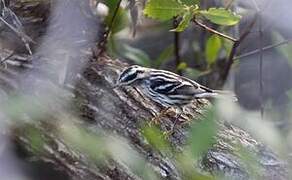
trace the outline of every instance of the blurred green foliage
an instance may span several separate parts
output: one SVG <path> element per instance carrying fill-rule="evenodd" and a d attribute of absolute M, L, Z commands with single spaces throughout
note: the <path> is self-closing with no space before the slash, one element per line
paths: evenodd
<path fill-rule="evenodd" d="M 127 140 L 105 131 L 101 129 L 96 129 L 92 131 L 85 127 L 75 124 L 76 121 L 70 115 L 61 117 L 61 121 L 56 125 L 57 129 L 50 129 L 46 134 L 33 123 L 26 128 L 25 132 L 28 142 L 31 146 L 33 152 L 37 154 L 46 152 L 47 135 L 51 136 L 54 132 L 54 137 L 62 142 L 71 150 L 76 150 L 76 152 L 80 152 L 92 161 L 97 165 L 101 165 L 115 159 L 119 164 L 132 172 L 136 176 L 146 180 L 152 180 L 159 179 L 157 173 L 146 162 L 144 158 L 139 155 L 139 150 L 135 149 Z M 141 127 L 141 135 L 150 146 L 156 151 L 163 154 L 164 157 L 171 161 L 174 166 L 178 168 L 179 174 L 186 180 L 206 180 L 221 179 L 214 174 L 210 175 L 206 173 L 202 173 L 199 166 L 200 160 L 213 146 L 216 142 L 215 139 L 218 128 L 216 118 L 218 117 L 215 105 L 206 110 L 199 119 L 193 119 L 187 133 L 188 135 L 186 143 L 179 151 L 170 143 L 162 131 L 156 126 L 151 126 L 145 125 Z M 241 158 L 242 166 L 250 172 L 250 176 L 257 180 L 263 172 L 258 163 L 258 157 L 246 147 L 243 147 L 239 141 L 234 152 Z"/>
<path fill-rule="evenodd" d="M 33 153 L 37 154 L 45 152 L 44 151 L 45 140 L 44 136 L 40 130 L 32 126 L 28 126 L 25 130 L 25 132 L 29 142 L 30 142 L 31 148 L 33 152 Z"/>
<path fill-rule="evenodd" d="M 189 142 L 191 153 L 194 157 L 194 159 L 196 159 L 202 155 L 204 153 L 215 143 L 215 139 L 214 138 L 216 134 L 217 128 L 216 122 L 215 119 L 215 110 L 213 107 L 203 114 L 202 120 L 201 118 L 198 123 L 194 122 L 191 128 L 191 130 Z"/>
<path fill-rule="evenodd" d="M 142 133 L 145 138 L 149 143 L 149 144 L 157 150 L 159 151 L 168 153 L 172 151 L 171 150 L 170 145 L 168 141 L 167 142 L 164 135 L 163 137 L 163 133 L 158 127 L 152 126 L 146 126 L 142 128 Z"/>
<path fill-rule="evenodd" d="M 258 157 L 253 153 L 246 147 L 242 146 L 239 142 L 237 147 L 238 149 L 238 151 L 237 152 L 239 156 L 240 157 L 243 164 L 241 165 L 251 174 L 249 174 L 251 179 L 262 179 L 260 178 L 263 173 L 263 169 L 259 167 L 261 166 L 260 165 L 258 161 Z"/>

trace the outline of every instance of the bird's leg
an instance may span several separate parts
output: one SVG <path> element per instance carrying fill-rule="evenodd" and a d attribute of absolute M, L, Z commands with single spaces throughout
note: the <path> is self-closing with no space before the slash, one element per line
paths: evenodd
<path fill-rule="evenodd" d="M 183 112 L 184 111 L 180 108 L 176 109 L 178 111 L 177 113 L 176 111 L 175 120 L 173 124 L 172 124 L 171 128 L 163 133 L 165 137 L 166 138 L 167 138 L 171 135 L 172 135 L 174 131 L 177 124 L 179 123 L 180 119 L 179 119 Z"/>
<path fill-rule="evenodd" d="M 160 114 L 154 115 L 156 116 L 152 118 L 149 124 L 149 126 L 151 126 L 153 122 L 155 124 L 159 124 L 160 123 L 160 119 L 165 115 L 167 114 L 167 112 L 172 108 L 170 107 L 166 107 L 168 108 L 164 108 L 161 112 L 158 113 Z"/>

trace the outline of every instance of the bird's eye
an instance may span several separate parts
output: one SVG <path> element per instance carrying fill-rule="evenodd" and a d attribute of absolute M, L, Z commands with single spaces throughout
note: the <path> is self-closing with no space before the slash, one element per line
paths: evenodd
<path fill-rule="evenodd" d="M 137 79 L 138 75 L 144 72 L 144 71 L 135 66 L 132 66 L 128 68 L 123 71 L 120 76 L 118 81 L 121 83 L 125 84 L 129 84 L 133 82 Z"/>
<path fill-rule="evenodd" d="M 129 74 L 127 75 L 123 78 L 122 79 L 123 82 L 128 82 L 133 80 L 137 77 L 137 73 L 132 73 L 134 74 Z"/>
<path fill-rule="evenodd" d="M 120 82 L 126 75 L 127 77 L 127 75 L 131 70 L 131 68 L 127 68 L 129 69 L 124 70 L 120 76 L 120 80 L 119 78 Z"/>

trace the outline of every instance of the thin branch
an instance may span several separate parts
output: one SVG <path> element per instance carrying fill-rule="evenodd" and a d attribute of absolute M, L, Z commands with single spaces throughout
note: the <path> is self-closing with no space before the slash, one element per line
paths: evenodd
<path fill-rule="evenodd" d="M 229 0 L 229 3 L 228 1 L 225 7 L 226 11 L 227 10 L 231 7 L 233 2 L 235 1 L 233 0 Z"/>
<path fill-rule="evenodd" d="M 19 36 L 22 38 L 23 38 L 28 41 L 33 43 L 37 43 L 34 41 L 27 35 L 23 32 L 15 28 L 11 25 L 4 19 L 1 17 L 0 16 L 0 20 L 8 27 Z"/>
<path fill-rule="evenodd" d="M 174 32 L 174 46 L 175 62 L 177 68 L 181 63 L 180 52 L 179 53 L 180 47 L 180 38 L 179 34 L 180 36 L 179 32 Z M 173 20 L 173 25 L 174 29 L 177 28 L 178 24 L 179 24 L 177 19 L 176 18 L 175 16 Z M 182 71 L 181 70 L 177 70 L 177 73 L 180 75 L 182 75 Z"/>
<path fill-rule="evenodd" d="M 105 47 L 110 33 L 111 33 L 114 23 L 115 20 L 118 13 L 118 11 L 120 7 L 122 0 L 119 0 L 113 14 L 113 16 L 110 22 L 110 23 L 106 29 L 106 30 L 103 36 L 98 45 L 98 49 L 99 49 L 98 55 L 100 55 L 104 53 L 106 49 L 106 47 Z"/>
<path fill-rule="evenodd" d="M 260 49 L 257 49 L 241 55 L 234 57 L 233 60 L 237 60 L 253 55 L 259 53 L 262 49 L 262 51 L 266 51 L 280 46 L 283 45 L 290 44 L 288 43 L 292 42 L 292 39 L 289 39 L 285 40 L 281 42 L 274 44 L 266 46 Z"/>
<path fill-rule="evenodd" d="M 227 63 L 223 72 L 222 77 L 223 82 L 225 82 L 227 78 L 232 65 L 234 61 L 233 60 L 234 57 L 237 51 L 237 49 L 242 41 L 245 39 L 250 32 L 256 21 L 256 17 L 255 17 L 250 24 L 245 30 L 242 34 L 239 39 L 234 42 L 236 43 L 234 43 L 231 51 L 228 58 Z"/>
<path fill-rule="evenodd" d="M 193 18 L 193 20 L 192 20 L 195 24 L 208 31 L 224 38 L 232 41 L 235 42 L 237 41 L 235 38 L 231 37 L 220 32 L 211 28 L 204 24 L 198 21 L 197 19 Z"/>
<path fill-rule="evenodd" d="M 260 54 L 258 55 L 260 56 L 259 63 L 259 90 L 260 96 L 259 94 L 260 100 L 260 111 L 261 117 L 263 120 L 264 112 L 264 107 L 263 98 L 264 100 L 263 93 L 263 74 L 263 35 L 262 22 L 261 11 L 259 6 L 255 0 L 252 0 L 253 3 L 255 7 L 258 19 L 258 23 L 259 41 L 259 49 L 258 49 Z"/>
<path fill-rule="evenodd" d="M 5 61 L 6 61 L 14 55 L 15 53 L 13 50 L 9 55 L 4 58 L 0 60 L 0 66 L 4 66 L 4 69 L 8 68 L 7 67 L 7 65 Z"/>
<path fill-rule="evenodd" d="M 259 66 L 259 78 L 260 102 L 260 111 L 261 117 L 263 120 L 264 116 L 264 91 L 263 74 L 263 41 L 262 43 L 263 39 L 262 22 L 262 18 L 260 12 L 261 11 L 258 11 L 259 25 L 259 51 L 260 55 Z"/>

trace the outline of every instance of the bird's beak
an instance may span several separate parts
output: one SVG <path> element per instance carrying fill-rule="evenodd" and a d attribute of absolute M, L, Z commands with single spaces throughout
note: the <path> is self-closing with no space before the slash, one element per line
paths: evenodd
<path fill-rule="evenodd" d="M 115 89 L 123 86 L 124 85 L 118 82 L 117 82 L 113 85 L 113 89 Z"/>

